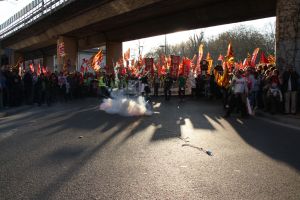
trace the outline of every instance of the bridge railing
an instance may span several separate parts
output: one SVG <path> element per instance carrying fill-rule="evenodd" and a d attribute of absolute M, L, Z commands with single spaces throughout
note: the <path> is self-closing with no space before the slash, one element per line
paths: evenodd
<path fill-rule="evenodd" d="M 52 13 L 58 9 L 75 0 L 34 0 L 29 4 L 11 17 L 2 24 L 0 26 L 0 40 L 21 29 L 26 27 L 35 22 Z"/>

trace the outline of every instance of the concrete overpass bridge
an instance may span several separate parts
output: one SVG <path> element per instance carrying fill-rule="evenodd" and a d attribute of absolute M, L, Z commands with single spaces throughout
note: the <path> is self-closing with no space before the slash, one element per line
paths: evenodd
<path fill-rule="evenodd" d="M 71 62 L 72 66 L 76 65 L 78 51 L 105 45 L 107 54 L 107 65 L 112 67 L 112 60 L 117 60 L 122 54 L 122 42 L 135 39 L 178 31 L 211 26 L 275 16 L 277 17 L 276 30 L 276 54 L 279 66 L 283 68 L 288 64 L 295 66 L 300 70 L 300 34 L 299 30 L 300 22 L 300 0 L 256 0 L 250 1 L 244 0 L 122 0 L 34 0 L 26 10 L 36 10 L 28 14 L 27 18 L 23 16 L 25 12 L 21 11 L 15 15 L 0 27 L 0 40 L 2 49 L 13 49 L 12 63 L 21 55 L 26 59 L 31 59 L 39 57 L 43 57 L 45 61 L 57 54 L 57 44 L 64 42 L 64 46 L 67 57 Z M 58 54 L 58 64 L 62 64 L 63 60 Z"/>

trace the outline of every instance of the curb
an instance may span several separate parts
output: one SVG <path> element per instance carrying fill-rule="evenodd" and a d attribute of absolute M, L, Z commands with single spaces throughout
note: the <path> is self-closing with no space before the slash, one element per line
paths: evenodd
<path fill-rule="evenodd" d="M 255 112 L 255 116 L 260 117 L 266 118 L 270 120 L 282 123 L 288 125 L 294 126 L 300 128 L 300 117 L 292 116 L 287 115 L 287 116 L 281 114 L 273 115 L 270 114 L 262 111 L 260 111 L 259 110 Z"/>

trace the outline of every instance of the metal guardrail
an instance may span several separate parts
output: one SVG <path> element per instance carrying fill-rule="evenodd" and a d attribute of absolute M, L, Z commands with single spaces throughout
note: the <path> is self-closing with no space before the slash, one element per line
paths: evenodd
<path fill-rule="evenodd" d="M 29 4 L 11 17 L 2 24 L 0 26 L 0 40 L 23 28 L 27 27 L 33 23 L 61 8 L 73 1 L 76 1 L 74 0 L 34 0 Z"/>

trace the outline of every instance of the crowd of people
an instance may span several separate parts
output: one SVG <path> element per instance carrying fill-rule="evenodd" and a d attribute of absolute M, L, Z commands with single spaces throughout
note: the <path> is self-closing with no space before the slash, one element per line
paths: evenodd
<path fill-rule="evenodd" d="M 47 104 L 49 106 L 56 102 L 66 102 L 75 99 L 82 98 L 88 96 L 96 96 L 97 92 L 97 87 L 98 85 L 95 80 L 95 75 L 91 73 L 82 74 L 78 72 L 70 73 L 45 73 L 38 74 L 29 70 L 26 71 L 21 77 L 17 70 L 10 70 L 6 69 L 0 71 L 0 109 L 8 107 L 14 107 L 26 104 L 29 105 L 37 104 L 39 107 L 43 104 Z"/>
<path fill-rule="evenodd" d="M 0 73 L 0 108 L 7 107 L 19 106 L 23 104 L 36 104 L 40 106 L 44 104 L 50 105 L 56 102 L 65 102 L 75 99 L 87 97 L 109 97 L 109 91 L 114 88 L 122 88 L 135 87 L 138 94 L 148 97 L 152 94 L 153 96 L 164 95 L 166 100 L 169 101 L 175 90 L 182 101 L 187 94 L 193 97 L 206 97 L 212 99 L 222 99 L 226 112 L 225 117 L 230 116 L 232 112 L 239 112 L 243 117 L 253 113 L 257 109 L 262 109 L 273 114 L 277 113 L 296 114 L 297 110 L 297 97 L 299 93 L 299 76 L 293 67 L 287 66 L 286 71 L 279 73 L 278 69 L 272 65 L 258 65 L 255 67 L 248 67 L 241 69 L 224 70 L 224 67 L 217 65 L 209 72 L 197 74 L 191 72 L 188 76 L 181 74 L 177 76 L 173 76 L 168 72 L 160 76 L 156 71 L 154 74 L 144 73 L 139 77 L 133 77 L 128 74 L 124 75 L 116 74 L 108 74 L 103 71 L 95 73 L 82 73 L 78 72 L 70 73 L 55 73 L 37 74 L 29 70 L 21 76 L 16 71 L 8 70 L 2 70 Z M 219 78 L 223 79 L 220 85 Z M 134 81 L 134 87 L 130 82 Z"/>

